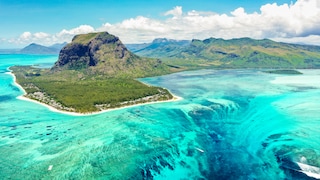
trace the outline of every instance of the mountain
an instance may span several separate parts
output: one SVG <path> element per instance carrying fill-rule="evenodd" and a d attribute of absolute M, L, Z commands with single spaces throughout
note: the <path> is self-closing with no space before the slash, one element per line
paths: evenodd
<path fill-rule="evenodd" d="M 152 43 L 141 43 L 143 44 L 139 43 L 141 44 L 125 44 L 125 45 L 128 49 L 129 50 L 132 52 L 133 52 L 143 49 L 151 44 Z"/>
<path fill-rule="evenodd" d="M 134 54 L 135 53 L 141 56 L 152 57 L 161 58 L 174 56 L 177 51 L 181 51 L 184 47 L 189 45 L 191 41 L 187 40 L 177 40 L 162 38 L 157 38 L 159 39 L 154 39 L 153 42 L 147 44 L 143 44 L 129 45 L 129 46 Z"/>
<path fill-rule="evenodd" d="M 140 57 L 134 54 L 127 49 L 117 37 L 106 32 L 99 33 L 82 34 L 74 37 L 71 43 L 64 46 L 59 53 L 59 58 L 52 68 L 48 69 L 44 68 L 36 68 L 32 66 L 15 66 L 10 68 L 15 75 L 18 83 L 25 89 L 26 93 L 24 96 L 47 104 L 57 109 L 65 111 L 85 113 L 98 111 L 141 103 L 160 101 L 172 99 L 173 97 L 168 90 L 160 87 L 156 87 L 144 84 L 135 79 L 141 77 L 160 75 L 166 74 L 172 72 L 170 67 L 158 59 Z"/>
<path fill-rule="evenodd" d="M 67 42 L 63 42 L 65 43 L 57 43 L 50 46 L 48 47 L 53 48 L 59 50 L 60 53 L 60 51 L 63 47 L 67 45 Z"/>
<path fill-rule="evenodd" d="M 194 40 L 188 45 L 176 45 L 172 44 L 160 46 L 161 48 L 151 45 L 143 49 L 135 51 L 137 55 L 167 59 L 172 64 L 184 66 L 188 66 L 192 64 L 196 66 L 235 68 L 320 68 L 320 47 L 318 46 L 292 44 L 276 42 L 268 39 L 258 40 L 247 38 L 243 38 L 227 40 L 212 38 L 202 40 Z"/>
<path fill-rule="evenodd" d="M 53 71 L 57 71 L 65 69 L 70 70 L 86 71 L 87 73 L 96 74 L 101 74 L 111 76 L 121 76 L 140 77 L 164 74 L 169 72 L 169 67 L 164 64 L 160 60 L 148 58 L 143 58 L 136 55 L 129 51 L 119 39 L 119 38 L 106 32 L 102 32 L 98 33 L 93 33 L 78 35 L 73 38 L 72 42 L 68 44 L 60 51 L 59 58 L 52 69 Z"/>
<path fill-rule="evenodd" d="M 33 43 L 29 45 L 20 50 L 20 53 L 27 54 L 59 54 L 59 53 L 62 48 L 62 47 L 66 45 L 66 43 L 59 44 L 55 44 L 51 46 L 47 47 L 47 46 L 40 45 L 35 43 Z"/>

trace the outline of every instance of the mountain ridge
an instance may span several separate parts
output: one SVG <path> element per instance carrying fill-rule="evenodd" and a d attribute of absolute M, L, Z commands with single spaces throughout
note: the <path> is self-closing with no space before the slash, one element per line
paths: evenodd
<path fill-rule="evenodd" d="M 249 38 L 241 38 L 226 40 L 219 38 L 209 38 L 202 40 L 194 39 L 188 44 L 181 46 L 172 44 L 168 45 L 164 45 L 160 48 L 155 46 L 150 45 L 146 48 L 135 51 L 137 55 L 162 59 L 166 62 L 175 65 L 187 66 L 191 64 L 201 66 L 212 67 L 235 68 L 320 68 L 320 46 L 295 44 L 276 42 L 269 39 L 265 39 L 257 40 Z"/>
<path fill-rule="evenodd" d="M 133 53 L 135 53 L 141 56 L 152 57 L 160 58 L 165 57 L 165 53 L 168 53 L 173 52 L 181 48 L 182 47 L 189 45 L 191 42 L 190 40 L 178 40 L 163 38 L 155 38 L 151 43 L 135 44 L 129 45 L 129 49 L 131 48 Z M 156 51 L 153 50 L 156 49 Z"/>

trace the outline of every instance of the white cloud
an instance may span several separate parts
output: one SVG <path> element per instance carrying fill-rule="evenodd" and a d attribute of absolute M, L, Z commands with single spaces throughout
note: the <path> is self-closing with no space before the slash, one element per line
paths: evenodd
<path fill-rule="evenodd" d="M 261 7 L 261 18 L 266 21 L 270 22 L 269 27 L 271 32 L 275 31 L 279 32 L 279 36 L 291 38 L 292 37 L 301 37 L 310 35 L 314 34 L 315 35 L 320 35 L 319 28 L 320 30 L 320 4 L 318 0 L 299 0 L 294 4 L 289 5 L 287 4 L 282 5 L 272 4 L 268 4 Z"/>
<path fill-rule="evenodd" d="M 262 5 L 259 11 L 252 13 L 247 13 L 244 8 L 240 7 L 230 12 L 230 14 L 220 14 L 213 12 L 203 12 L 194 10 L 187 12 L 183 12 L 181 6 L 177 6 L 170 10 L 164 13 L 162 19 L 157 19 L 140 16 L 134 18 L 126 19 L 121 22 L 112 24 L 106 23 L 96 29 L 88 25 L 84 25 L 68 30 L 64 29 L 56 34 L 36 33 L 24 32 L 15 42 L 31 42 L 35 41 L 44 44 L 51 44 L 58 42 L 70 41 L 74 35 L 98 31 L 106 31 L 119 37 L 125 43 L 134 43 L 149 42 L 156 38 L 163 37 L 175 39 L 202 39 L 214 37 L 227 39 L 245 37 L 249 37 L 258 39 L 269 38 L 276 40 L 288 42 L 310 43 L 320 45 L 319 39 L 320 35 L 320 0 L 298 0 L 294 3 L 277 5 L 276 3 Z"/>
<path fill-rule="evenodd" d="M 42 32 L 38 32 L 33 34 L 30 32 L 25 32 L 21 34 L 18 39 L 14 39 L 8 40 L 11 42 L 17 44 L 22 44 L 34 42 L 40 41 L 41 42 L 46 41 L 50 41 L 50 34 L 49 34 Z"/>
<path fill-rule="evenodd" d="M 32 34 L 29 32 L 24 32 L 24 33 L 20 35 L 20 39 L 23 40 L 27 40 L 31 38 Z"/>
<path fill-rule="evenodd" d="M 165 25 L 161 23 L 161 22 L 144 17 L 140 16 L 136 17 L 138 18 L 133 18 L 126 20 L 124 20 L 120 25 L 119 23 L 120 28 L 125 29 L 133 30 L 137 29 L 138 30 L 151 31 L 157 33 L 161 33 L 166 31 L 166 30 L 163 26 Z"/>
<path fill-rule="evenodd" d="M 95 32 L 95 30 L 92 26 L 88 25 L 79 25 L 81 26 L 68 30 L 64 29 L 54 35 L 52 35 L 52 39 L 56 42 L 70 42 L 75 35 L 80 34 L 84 34 L 88 33 Z"/>
<path fill-rule="evenodd" d="M 51 45 L 55 43 L 70 42 L 74 36 L 75 35 L 79 34 L 83 34 L 93 32 L 95 32 L 94 28 L 88 25 L 79 25 L 81 26 L 68 30 L 64 29 L 59 32 L 55 34 L 50 34 L 43 32 L 38 32 L 34 33 L 28 32 L 24 32 L 19 36 L 20 37 L 15 39 L 13 38 L 6 41 L 10 43 L 18 45 L 19 46 L 24 46 L 31 43 L 37 43 L 43 45 Z"/>
<path fill-rule="evenodd" d="M 246 12 L 245 12 L 244 8 L 240 7 L 241 8 L 238 8 L 230 13 L 232 14 L 232 15 L 236 17 L 246 16 Z"/>
<path fill-rule="evenodd" d="M 316 45 L 320 46 L 320 36 L 318 35 L 309 35 L 311 36 L 301 37 L 284 38 L 271 38 L 272 40 L 282 42 L 292 43 L 305 44 L 309 44 Z"/>
<path fill-rule="evenodd" d="M 182 8 L 181 6 L 176 6 L 175 8 L 164 13 L 165 16 L 172 15 L 174 19 L 176 19 L 182 16 L 183 13 Z"/>
<path fill-rule="evenodd" d="M 304 39 L 312 44 L 317 42 L 310 39 L 320 36 L 320 2 L 317 0 L 297 0 L 295 3 L 279 5 L 275 3 L 261 6 L 260 11 L 252 13 L 247 13 L 244 8 L 240 7 L 231 12 L 230 15 L 224 14 L 219 14 L 212 12 L 201 12 L 194 10 L 184 13 L 181 6 L 177 6 L 163 14 L 167 17 L 163 20 L 152 19 L 141 16 L 129 19 L 116 24 L 105 23 L 98 31 L 108 31 L 120 37 L 124 42 L 129 43 L 152 41 L 153 38 L 160 37 L 164 37 L 178 39 L 190 39 L 195 38 L 202 39 L 212 37 L 224 38 L 227 39 L 243 37 L 248 37 L 260 39 L 265 38 L 281 39 L 290 41 L 297 37 L 301 40 Z"/>
<path fill-rule="evenodd" d="M 81 26 L 68 30 L 64 29 L 56 35 L 59 37 L 70 36 L 70 35 L 73 36 L 79 34 L 83 34 L 93 32 L 95 31 L 93 27 L 88 25 L 79 25 Z"/>
<path fill-rule="evenodd" d="M 38 39 L 41 39 L 48 38 L 50 35 L 46 33 L 42 32 L 38 32 L 38 33 L 33 34 L 34 37 Z"/>

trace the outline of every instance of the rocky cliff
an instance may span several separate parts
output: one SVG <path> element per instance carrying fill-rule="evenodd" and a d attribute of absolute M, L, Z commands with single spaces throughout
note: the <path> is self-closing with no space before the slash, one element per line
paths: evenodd
<path fill-rule="evenodd" d="M 167 73 L 168 69 L 160 60 L 139 57 L 130 52 L 122 43 L 119 38 L 106 32 L 102 32 L 98 33 L 93 33 L 78 35 L 73 38 L 72 42 L 68 44 L 60 51 L 59 59 L 51 70 L 56 71 L 67 69 L 70 70 L 84 70 L 92 74 L 100 74 L 112 76 L 119 76 L 142 77 Z"/>

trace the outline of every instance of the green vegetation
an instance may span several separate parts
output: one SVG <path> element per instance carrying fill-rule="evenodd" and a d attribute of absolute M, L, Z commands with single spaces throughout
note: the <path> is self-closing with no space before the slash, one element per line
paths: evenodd
<path fill-rule="evenodd" d="M 159 58 L 172 66 L 176 66 L 188 68 L 212 68 L 320 68 L 320 46 L 299 45 L 275 42 L 267 39 L 261 40 L 256 40 L 248 38 L 244 38 L 227 40 L 211 38 L 202 41 L 200 40 L 194 40 L 188 45 L 162 44 L 164 45 L 151 45 L 140 50 L 134 51 L 139 55 L 150 57 Z"/>
<path fill-rule="evenodd" d="M 262 72 L 273 74 L 278 74 L 293 75 L 297 75 L 304 74 L 296 70 L 271 70 L 269 71 L 264 71 Z"/>
<path fill-rule="evenodd" d="M 27 97 L 31 98 L 50 105 L 58 109 L 83 113 L 93 112 L 111 108 L 121 107 L 122 106 L 153 101 L 158 101 L 172 99 L 172 95 L 164 88 L 148 86 L 136 80 L 128 78 L 107 78 L 95 76 L 86 76 L 84 73 L 76 71 L 63 71 L 56 74 L 47 69 L 40 69 L 22 66 L 16 66 L 10 68 L 16 76 L 18 83 L 24 88 L 27 93 Z"/>
<path fill-rule="evenodd" d="M 94 38 L 99 34 L 97 33 L 87 33 L 89 34 L 84 34 L 75 36 L 72 41 L 72 42 L 77 43 L 84 44 L 88 42 Z"/>
<path fill-rule="evenodd" d="M 27 92 L 27 97 L 40 101 L 61 110 L 84 113 L 146 102 L 173 99 L 172 95 L 164 88 L 148 86 L 135 80 L 135 78 L 160 75 L 186 70 L 209 68 L 286 68 L 290 69 L 299 68 L 320 68 L 320 47 L 314 46 L 308 46 L 279 43 L 269 40 L 255 40 L 246 38 L 227 40 L 210 38 L 203 41 L 198 40 L 188 41 L 179 41 L 163 39 L 156 40 L 148 46 L 138 46 L 144 49 L 136 50 L 135 53 L 149 57 L 141 57 L 130 52 L 118 38 L 106 32 L 79 35 L 75 36 L 72 42 L 68 44 L 60 51 L 59 59 L 51 69 L 40 69 L 29 67 L 11 67 L 18 81 Z M 293 70 L 275 70 L 267 73 L 297 74 L 300 72 Z"/>
<path fill-rule="evenodd" d="M 69 70 L 84 71 L 88 74 L 95 75 L 100 75 L 112 77 L 131 78 L 160 75 L 172 72 L 168 66 L 158 59 L 140 57 L 127 50 L 127 49 L 118 38 L 106 32 L 102 32 L 100 33 L 92 33 L 75 36 L 72 42 L 63 48 L 60 53 L 59 60 L 57 61 L 52 69 L 54 71 Z"/>
<path fill-rule="evenodd" d="M 158 59 L 140 57 L 127 50 L 118 37 L 112 35 L 106 32 L 99 32 L 79 35 L 75 36 L 71 42 L 61 49 L 58 60 L 51 69 L 40 69 L 29 67 L 11 67 L 12 71 L 16 75 L 18 83 L 28 92 L 25 96 L 47 104 L 61 110 L 75 112 L 88 113 L 118 107 L 140 103 L 173 99 L 173 96 L 164 88 L 148 86 L 134 79 L 149 76 L 161 75 L 169 73 L 173 67 L 168 66 Z"/>
<path fill-rule="evenodd" d="M 149 57 L 164 58 L 169 57 L 173 57 L 184 48 L 189 45 L 191 41 L 183 40 L 175 40 L 163 38 L 157 38 L 159 39 L 155 39 L 152 43 L 139 45 L 140 44 L 132 45 L 129 44 L 129 49 L 133 51 L 132 52 L 137 54 L 140 56 Z"/>

